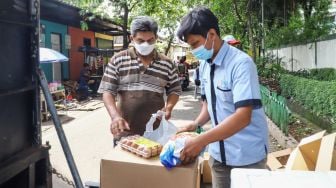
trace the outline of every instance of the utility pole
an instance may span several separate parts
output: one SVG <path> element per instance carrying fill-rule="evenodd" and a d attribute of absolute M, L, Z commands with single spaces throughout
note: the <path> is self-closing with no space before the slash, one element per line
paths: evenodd
<path fill-rule="evenodd" d="M 283 15 L 284 13 L 283 17 L 284 15 L 284 26 L 288 25 L 287 24 L 286 11 L 286 0 L 284 0 L 284 8 L 283 12 L 284 10 Z"/>
<path fill-rule="evenodd" d="M 262 39 L 261 43 L 262 47 L 262 56 L 265 57 L 265 39 L 264 24 L 264 0 L 261 0 L 261 4 L 262 16 L 261 14 L 262 19 L 261 23 L 262 27 Z"/>

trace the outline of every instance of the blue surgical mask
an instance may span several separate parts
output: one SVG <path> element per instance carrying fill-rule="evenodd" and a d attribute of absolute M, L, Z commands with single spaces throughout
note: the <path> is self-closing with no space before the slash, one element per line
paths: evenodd
<path fill-rule="evenodd" d="M 210 50 L 206 49 L 204 45 L 205 44 L 206 44 L 208 37 L 207 35 L 207 38 L 204 44 L 200 46 L 193 50 L 192 49 L 192 53 L 197 59 L 202 60 L 207 60 L 212 58 L 214 51 L 214 43 L 213 41 L 212 48 Z"/>

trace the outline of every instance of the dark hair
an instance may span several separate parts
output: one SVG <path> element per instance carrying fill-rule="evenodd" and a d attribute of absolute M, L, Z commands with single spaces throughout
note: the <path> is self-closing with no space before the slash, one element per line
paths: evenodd
<path fill-rule="evenodd" d="M 177 36 L 178 36 L 180 40 L 186 41 L 186 39 L 187 35 L 191 34 L 202 35 L 205 39 L 207 36 L 207 34 L 210 29 L 215 29 L 216 33 L 220 36 L 220 34 L 217 17 L 207 8 L 203 7 L 197 7 L 190 12 L 185 16 L 183 18 L 179 28 L 177 32 Z"/>
<path fill-rule="evenodd" d="M 131 35 L 135 36 L 137 32 L 148 32 L 146 31 L 152 32 L 156 35 L 157 35 L 158 27 L 158 25 L 156 21 L 152 18 L 148 16 L 139 16 L 135 18 L 134 18 L 132 22 L 130 27 Z"/>
<path fill-rule="evenodd" d="M 88 63 L 84 63 L 83 66 L 84 67 L 89 67 L 89 64 Z"/>

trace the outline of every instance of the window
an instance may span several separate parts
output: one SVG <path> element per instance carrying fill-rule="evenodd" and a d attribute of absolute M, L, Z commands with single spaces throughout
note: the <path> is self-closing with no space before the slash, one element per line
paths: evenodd
<path fill-rule="evenodd" d="M 89 38 L 84 38 L 83 40 L 83 44 L 84 46 L 88 46 L 91 47 L 91 39 Z"/>

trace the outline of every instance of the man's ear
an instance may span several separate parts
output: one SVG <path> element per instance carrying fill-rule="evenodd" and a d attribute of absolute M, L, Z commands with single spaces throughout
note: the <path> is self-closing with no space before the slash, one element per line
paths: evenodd
<path fill-rule="evenodd" d="M 217 33 L 215 29 L 211 28 L 208 32 L 208 39 L 211 39 L 209 40 L 214 41 L 217 35 Z"/>
<path fill-rule="evenodd" d="M 130 36 L 130 40 L 132 43 L 133 39 L 133 36 L 131 34 Z"/>

